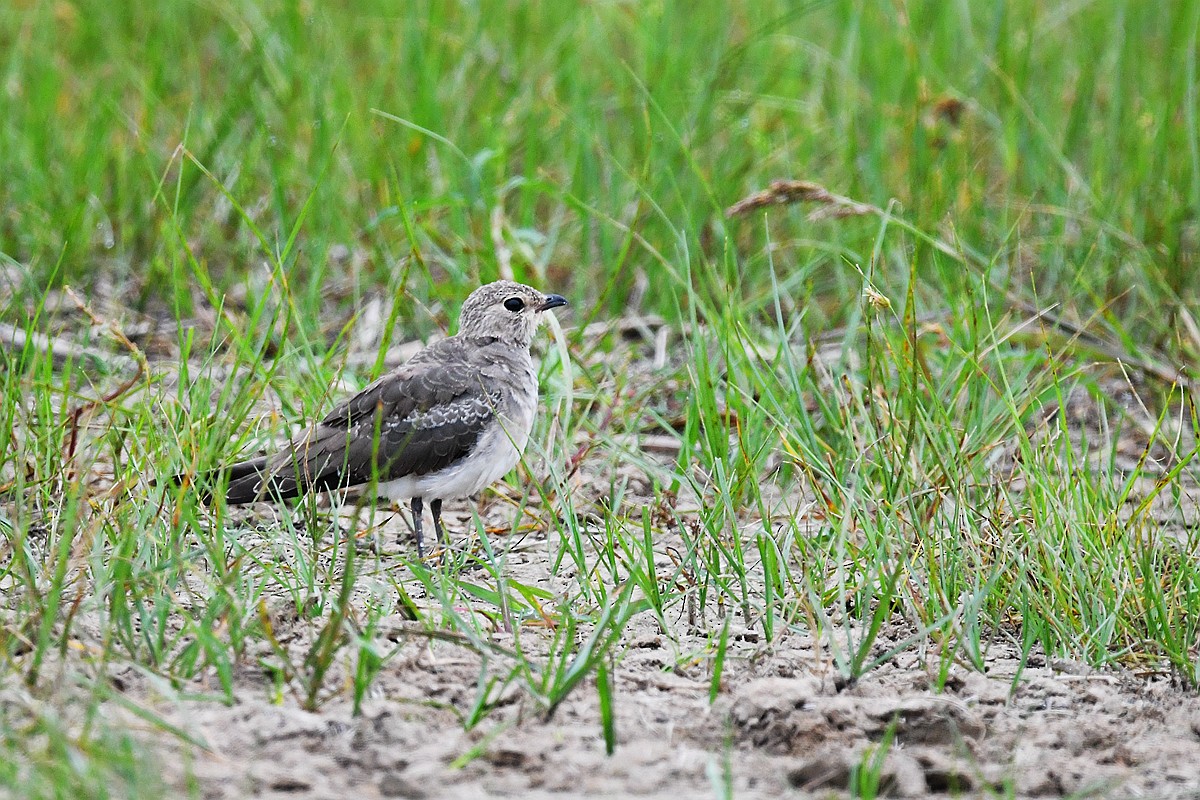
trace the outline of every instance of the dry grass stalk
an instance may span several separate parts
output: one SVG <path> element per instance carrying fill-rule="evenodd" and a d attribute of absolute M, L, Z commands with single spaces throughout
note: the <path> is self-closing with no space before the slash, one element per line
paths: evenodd
<path fill-rule="evenodd" d="M 768 189 L 748 196 L 726 209 L 726 217 L 736 217 L 773 205 L 785 205 L 806 202 L 816 203 L 820 206 L 808 215 L 808 220 L 834 219 L 880 213 L 876 207 L 834 194 L 820 184 L 804 180 L 780 179 L 771 182 Z"/>

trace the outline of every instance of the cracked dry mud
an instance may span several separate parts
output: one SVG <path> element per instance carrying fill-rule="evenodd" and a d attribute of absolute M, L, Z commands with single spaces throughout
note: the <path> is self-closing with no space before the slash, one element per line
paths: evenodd
<path fill-rule="evenodd" d="M 471 703 L 479 665 L 452 645 L 412 643 L 409 655 L 384 672 L 361 716 L 352 718 L 348 702 L 332 702 L 315 714 L 266 702 L 264 689 L 243 688 L 236 706 L 188 702 L 169 711 L 170 718 L 207 742 L 212 752 L 193 752 L 191 764 L 207 798 L 268 797 L 318 798 L 369 797 L 713 796 L 713 783 L 728 769 L 737 797 L 822 797 L 849 784 L 852 769 L 893 724 L 895 739 L 881 770 L 881 791 L 892 796 L 1012 794 L 1018 797 L 1056 797 L 1076 792 L 1096 796 L 1190 797 L 1200 795 L 1200 702 L 1162 680 L 1149 681 L 1088 673 L 1071 663 L 1028 668 L 1010 696 L 1015 658 L 994 658 L 988 676 L 956 667 L 944 692 L 932 691 L 928 672 L 913 664 L 889 664 L 839 692 L 831 675 L 813 664 L 810 644 L 797 636 L 763 655 L 731 664 L 722 696 L 710 707 L 707 680 L 663 670 L 662 649 L 648 632 L 616 672 L 618 749 L 612 758 L 605 756 L 594 692 L 578 691 L 549 721 L 516 703 L 493 713 L 478 730 L 464 733 L 458 715 L 444 707 Z M 459 769 L 450 763 L 476 746 L 483 754 Z M 490 742 L 488 733 L 511 724 Z"/>
<path fill-rule="evenodd" d="M 641 615 L 626 629 L 624 653 L 614 669 L 617 748 L 612 758 L 605 754 L 595 685 L 583 683 L 549 719 L 520 692 L 511 690 L 476 728 L 464 731 L 462 717 L 476 701 L 482 659 L 464 646 L 412 635 L 411 622 L 398 618 L 381 621 L 379 636 L 401 646 L 376 679 L 359 717 L 351 714 L 348 659 L 340 659 L 327 684 L 341 691 L 314 713 L 302 710 L 290 694 L 275 695 L 269 678 L 247 658 L 235 677 L 237 702 L 168 701 L 131 670 L 121 677 L 127 691 L 208 745 L 208 751 L 153 737 L 169 781 L 182 789 L 194 778 L 204 799 L 271 798 L 710 797 L 727 781 L 738 798 L 845 796 L 855 770 L 889 734 L 894 737 L 879 772 L 880 793 L 894 797 L 989 796 L 1200 797 L 1200 699 L 1166 677 L 1093 670 L 1077 662 L 1047 659 L 1034 651 L 1018 677 L 1019 648 L 1000 639 L 988 648 L 986 674 L 960 664 L 950 666 L 941 691 L 936 690 L 938 658 L 932 650 L 906 649 L 849 686 L 809 635 L 789 634 L 767 645 L 756 631 L 733 628 L 720 694 L 711 705 L 708 667 L 685 656 L 706 647 L 705 636 L 687 632 L 682 620 L 668 637 L 650 615 Z M 516 580 L 547 583 L 550 547 L 540 538 L 510 555 L 508 571 Z M 301 659 L 316 626 L 282 620 L 276 632 Z M 885 653 L 912 633 L 899 627 L 884 629 L 874 652 Z M 539 636 L 523 634 L 521 643 L 538 659 Z M 215 677 L 192 686 L 194 692 L 215 688 Z M 497 632 L 500 644 L 511 644 L 511 635 Z"/>
<path fill-rule="evenodd" d="M 617 752 L 606 756 L 595 684 L 584 682 L 549 718 L 522 692 L 511 688 L 476 727 L 464 731 L 463 718 L 477 701 L 481 677 L 503 671 L 466 647 L 417 635 L 406 619 L 383 619 L 376 633 L 398 651 L 385 662 L 357 716 L 351 712 L 351 655 L 341 652 L 325 682 L 328 697 L 315 712 L 304 711 L 293 693 L 278 690 L 260 662 L 275 656 L 262 641 L 235 666 L 233 705 L 197 697 L 219 697 L 217 676 L 210 670 L 176 693 L 135 667 L 107 667 L 114 683 L 128 698 L 184 730 L 204 747 L 187 745 L 110 702 L 103 711 L 143 735 L 174 794 L 212 800 L 362 798 L 720 797 L 727 784 L 736 798 L 844 798 L 860 764 L 869 763 L 890 739 L 879 773 L 880 794 L 899 797 L 1097 797 L 1200 798 L 1200 698 L 1164 674 L 1098 670 L 1033 652 L 1022 669 L 1019 640 L 1000 630 L 986 646 L 985 671 L 955 662 L 939 677 L 940 655 L 931 644 L 910 645 L 851 685 L 843 682 L 825 643 L 802 633 L 786 633 L 768 644 L 757 630 L 732 628 L 720 692 L 710 703 L 710 660 L 691 656 L 708 652 L 721 620 L 693 626 L 676 616 L 665 633 L 650 615 L 641 615 L 625 630 L 614 669 Z M 559 544 L 539 532 L 507 553 L 506 576 L 562 595 L 573 583 L 566 567 L 552 577 L 551 562 Z M 302 661 L 320 626 L 274 598 L 273 631 L 297 663 Z M 1200 492 L 1189 484 L 1183 504 L 1157 500 L 1147 511 L 1165 535 L 1188 539 Z M 278 553 L 278 529 L 249 514 L 240 546 L 267 559 Z M 523 630 L 520 642 L 534 661 L 545 660 L 550 632 Z M 916 632 L 898 625 L 883 630 L 872 655 L 887 653 Z M 494 502 L 482 511 L 487 525 L 508 528 L 511 514 Z M 465 505 L 446 509 L 449 530 L 471 529 Z M 381 529 L 381 540 L 395 542 L 408 528 L 394 518 Z M 1116 452 L 1134 468 L 1144 443 L 1133 441 Z M 609 483 L 598 478 L 584 493 L 602 497 Z M 494 630 L 494 640 L 511 646 L 512 634 Z M 1075 425 L 1095 427 L 1079 408 Z M 384 558 L 380 570 L 397 566 Z"/>

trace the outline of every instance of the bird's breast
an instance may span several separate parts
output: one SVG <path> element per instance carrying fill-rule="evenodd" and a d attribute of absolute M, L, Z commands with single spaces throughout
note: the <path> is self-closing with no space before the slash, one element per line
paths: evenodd
<path fill-rule="evenodd" d="M 494 420 L 484 428 L 470 453 L 453 464 L 437 471 L 418 476 L 410 476 L 380 484 L 378 490 L 381 495 L 396 499 L 417 496 L 450 500 L 472 496 L 499 480 L 517 465 L 528 442 L 536 414 L 537 402 L 536 376 L 530 367 L 527 373 L 510 374 L 505 377 L 519 377 L 506 385 L 496 406 Z"/>

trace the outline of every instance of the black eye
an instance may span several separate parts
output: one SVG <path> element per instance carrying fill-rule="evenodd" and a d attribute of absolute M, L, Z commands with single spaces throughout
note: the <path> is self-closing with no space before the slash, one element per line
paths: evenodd
<path fill-rule="evenodd" d="M 504 301 L 504 307 L 511 312 L 520 312 L 525 306 L 524 301 L 518 297 L 512 297 Z"/>

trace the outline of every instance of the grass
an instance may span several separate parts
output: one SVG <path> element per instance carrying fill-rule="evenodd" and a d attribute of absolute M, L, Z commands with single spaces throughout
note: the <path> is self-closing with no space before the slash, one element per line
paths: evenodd
<path fill-rule="evenodd" d="M 1194 528 L 1162 524 L 1195 502 L 1197 419 L 1190 384 L 1170 379 L 1198 356 L 1200 3 L 758 3 L 742 11 L 670 4 L 355 3 L 352 10 L 305 2 L 112 4 L 29 0 L 0 7 L 0 209 L 3 321 L 21 333 L 54 333 L 101 354 L 56 361 L 34 344 L 0 350 L 0 530 L 3 534 L 0 690 L 29 698 L 25 715 L 4 712 L 2 787 L 16 796 L 149 796 L 144 754 L 104 718 L 110 670 L 131 664 L 183 692 L 200 674 L 215 674 L 211 695 L 232 703 L 239 665 L 259 660 L 280 696 L 312 709 L 337 696 L 362 701 L 396 652 L 377 627 L 398 614 L 413 620 L 407 634 L 445 638 L 485 659 L 467 728 L 484 722 L 510 688 L 547 713 L 583 684 L 598 692 L 605 746 L 616 747 L 620 663 L 629 624 L 645 616 L 674 638 L 683 619 L 711 643 L 697 654 L 719 696 L 733 618 L 766 638 L 812 633 L 848 681 L 904 650 L 917 653 L 943 677 L 954 662 L 983 667 L 993 642 L 1200 680 L 1200 583 Z M 514 581 L 506 570 L 511 540 L 478 527 L 472 548 L 435 568 L 406 557 L 400 569 L 357 549 L 351 532 L 310 502 L 258 532 L 183 491 L 148 486 L 146 477 L 207 468 L 274 441 L 380 371 L 389 345 L 445 327 L 471 286 L 508 273 L 572 298 L 573 318 L 543 358 L 544 413 L 527 466 L 512 478 L 514 532 L 533 518 L 550 527 L 550 574 L 565 591 Z M 614 335 L 584 335 L 587 322 L 658 313 L 671 331 L 665 364 L 651 369 Z M 723 210 L 777 179 L 813 180 L 859 205 L 769 205 L 736 217 Z M 274 635 L 292 615 L 312 637 L 300 653 Z M 650 434 L 675 443 L 673 462 L 629 444 Z M 581 471 L 610 481 L 604 497 L 576 491 Z M 900 623 L 911 633 L 896 647 L 879 646 L 881 628 Z M 620 465 L 640 470 L 655 501 L 647 505 Z M 364 509 L 358 531 L 373 529 L 381 512 Z M 349 689 L 329 676 L 352 663 Z M 1117 397 L 1123 374 L 1140 399 Z"/>

